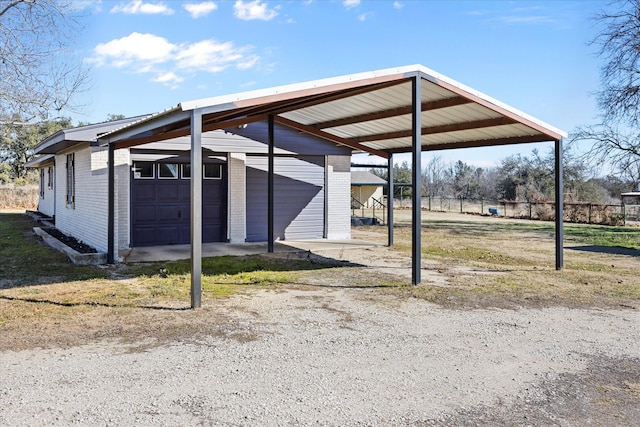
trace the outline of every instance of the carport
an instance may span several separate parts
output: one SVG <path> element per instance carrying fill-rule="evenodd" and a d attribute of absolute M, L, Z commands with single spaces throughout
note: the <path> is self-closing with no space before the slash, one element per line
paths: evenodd
<path fill-rule="evenodd" d="M 556 269 L 563 268 L 563 221 L 562 140 L 566 133 L 475 90 L 420 65 L 411 65 L 253 91 L 186 102 L 106 134 L 99 138 L 100 145 L 108 145 L 109 180 L 108 261 L 114 262 L 115 255 L 114 150 L 191 135 L 191 302 L 193 308 L 201 306 L 202 219 L 202 133 L 222 129 L 231 129 L 262 120 L 268 122 L 268 189 L 267 250 L 273 253 L 274 195 L 274 127 L 276 123 L 364 153 L 379 156 L 387 161 L 390 185 L 389 194 L 393 194 L 393 158 L 396 153 L 412 153 L 412 284 L 421 283 L 421 151 L 493 146 L 549 141 L 555 141 L 556 223 Z M 393 200 L 388 201 L 388 245 L 393 245 Z"/>

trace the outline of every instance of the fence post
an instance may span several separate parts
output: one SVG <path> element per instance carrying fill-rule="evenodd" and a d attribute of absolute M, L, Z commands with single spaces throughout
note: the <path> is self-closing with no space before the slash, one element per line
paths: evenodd
<path fill-rule="evenodd" d="M 481 209 L 480 214 L 482 215 L 484 212 L 484 206 L 483 208 L 484 202 L 482 198 L 481 201 Z"/>
<path fill-rule="evenodd" d="M 432 208 L 431 205 L 431 195 L 429 195 L 428 198 L 428 209 L 430 212 Z"/>
<path fill-rule="evenodd" d="M 461 196 L 460 201 L 460 213 L 463 213 L 463 199 Z"/>
<path fill-rule="evenodd" d="M 591 224 L 592 218 L 592 205 L 593 204 L 589 203 L 588 208 L 588 224 Z"/>
<path fill-rule="evenodd" d="M 532 204 L 530 200 L 528 201 L 529 207 L 529 220 L 532 220 Z"/>

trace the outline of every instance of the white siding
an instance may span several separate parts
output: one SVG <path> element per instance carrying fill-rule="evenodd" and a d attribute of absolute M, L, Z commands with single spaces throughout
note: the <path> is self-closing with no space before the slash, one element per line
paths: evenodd
<path fill-rule="evenodd" d="M 38 211 L 43 214 L 50 216 L 55 216 L 55 190 L 56 186 L 55 177 L 55 165 L 48 165 L 41 168 L 44 172 L 44 194 L 41 196 L 39 196 L 38 207 Z M 49 178 L 48 174 L 49 168 L 53 168 L 53 173 L 52 182 L 49 186 Z"/>
<path fill-rule="evenodd" d="M 350 203 L 350 198 L 351 176 L 350 170 L 351 156 L 327 156 L 328 167 L 327 188 L 328 201 L 327 214 L 327 239 L 351 239 Z"/>
<path fill-rule="evenodd" d="M 246 238 L 246 154 L 236 153 L 229 153 L 228 158 L 228 232 L 229 242 L 233 243 L 244 242 Z"/>

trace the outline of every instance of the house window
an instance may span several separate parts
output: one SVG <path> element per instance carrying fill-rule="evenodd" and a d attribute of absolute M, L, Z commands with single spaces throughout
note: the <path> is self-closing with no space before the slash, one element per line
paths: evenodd
<path fill-rule="evenodd" d="M 133 170 L 135 179 L 155 179 L 154 168 L 154 162 L 144 162 L 138 161 L 140 162 L 134 162 Z"/>
<path fill-rule="evenodd" d="M 178 179 L 178 164 L 172 163 L 160 163 L 159 166 L 159 170 L 158 174 L 160 179 Z"/>
<path fill-rule="evenodd" d="M 47 188 L 51 190 L 54 188 L 54 170 L 53 166 L 49 166 L 47 170 Z"/>
<path fill-rule="evenodd" d="M 39 184 L 39 190 L 40 198 L 44 198 L 45 186 L 45 175 L 43 167 L 38 170 L 40 171 Z"/>
<path fill-rule="evenodd" d="M 189 164 L 182 164 L 182 178 L 185 179 L 190 179 L 191 177 L 191 165 Z"/>
<path fill-rule="evenodd" d="M 204 167 L 204 178 L 207 179 L 221 179 L 222 177 L 222 169 L 221 164 L 205 164 Z"/>
<path fill-rule="evenodd" d="M 74 152 L 66 155 L 66 201 L 67 207 L 75 208 L 75 171 Z"/>

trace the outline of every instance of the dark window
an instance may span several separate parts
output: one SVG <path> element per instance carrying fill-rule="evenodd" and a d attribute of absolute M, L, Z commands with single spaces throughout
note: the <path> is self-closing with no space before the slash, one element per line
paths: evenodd
<path fill-rule="evenodd" d="M 185 179 L 190 179 L 191 177 L 191 165 L 189 164 L 182 164 L 182 178 Z"/>
<path fill-rule="evenodd" d="M 204 167 L 204 178 L 207 179 L 221 179 L 222 177 L 222 169 L 221 164 L 205 164 Z"/>
<path fill-rule="evenodd" d="M 47 171 L 48 177 L 47 185 L 48 189 L 53 189 L 54 187 L 54 170 L 53 166 L 49 166 Z"/>
<path fill-rule="evenodd" d="M 159 178 L 164 179 L 178 179 L 178 164 L 170 163 L 163 163 L 159 165 Z"/>
<path fill-rule="evenodd" d="M 38 171 L 40 171 L 39 186 L 39 190 L 40 198 L 44 198 L 45 186 L 45 178 L 44 169 L 42 168 Z"/>
<path fill-rule="evenodd" d="M 151 179 L 155 178 L 154 169 L 154 162 L 142 162 L 138 161 L 134 162 L 133 169 L 135 179 Z"/>
<path fill-rule="evenodd" d="M 67 207 L 75 208 L 75 168 L 74 153 L 66 155 L 66 201 Z"/>

